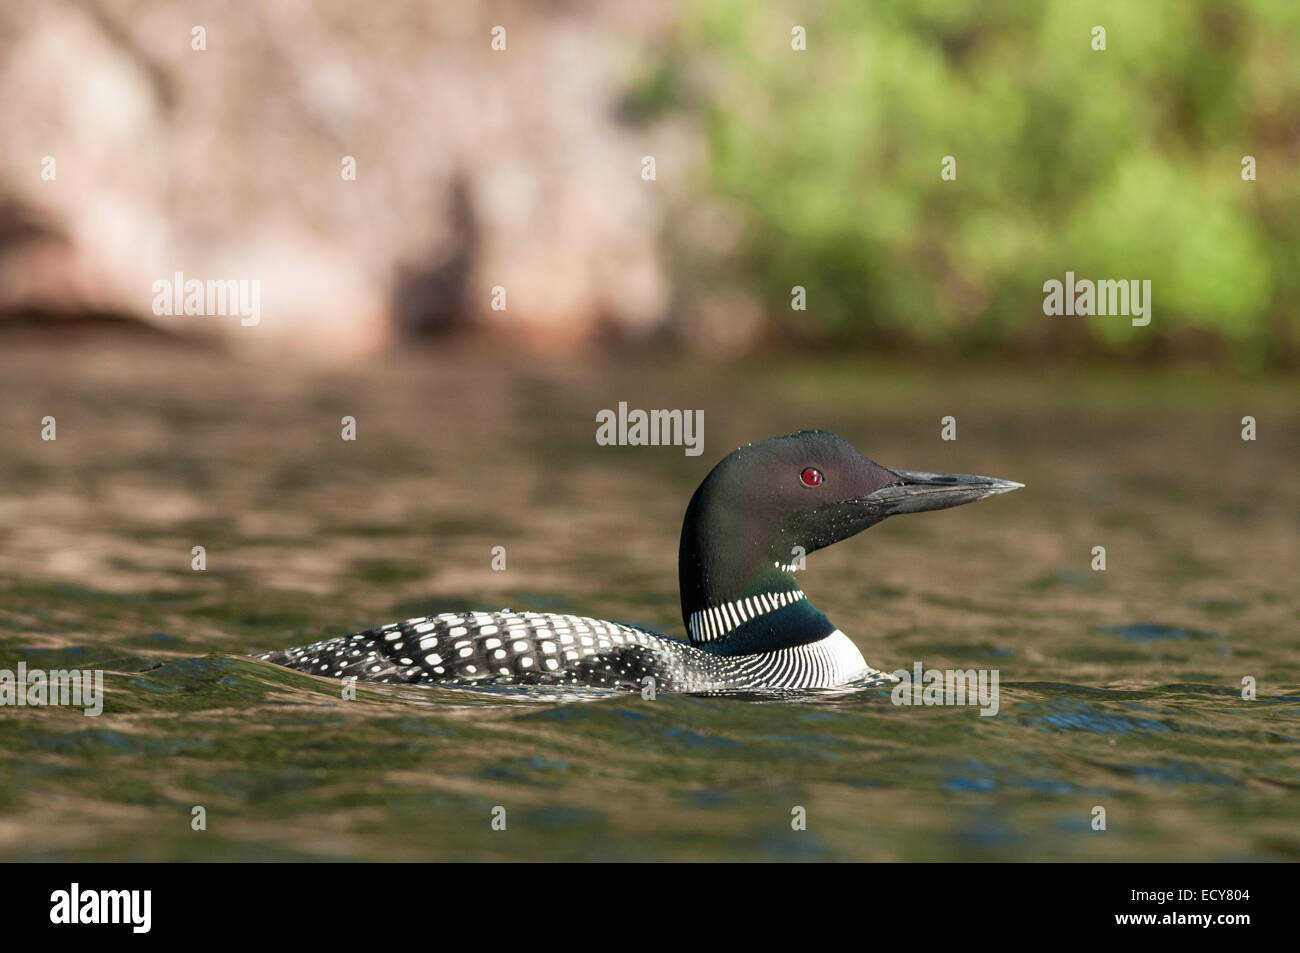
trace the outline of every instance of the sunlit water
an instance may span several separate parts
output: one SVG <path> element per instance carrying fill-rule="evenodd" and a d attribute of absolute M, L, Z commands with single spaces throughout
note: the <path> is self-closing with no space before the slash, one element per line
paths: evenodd
<path fill-rule="evenodd" d="M 586 367 L 504 362 L 491 354 L 411 355 L 390 366 L 301 378 L 182 351 L 105 347 L 8 350 L 0 359 L 0 668 L 103 668 L 106 708 L 98 718 L 61 708 L 0 708 L 0 855 L 25 859 L 1230 859 L 1300 857 L 1300 654 L 1296 597 L 1299 423 L 1292 380 L 1249 385 L 1185 377 L 903 373 L 877 367 L 675 368 L 611 359 Z M 714 461 L 738 444 L 811 426 L 837 430 L 886 466 L 989 474 L 1027 483 L 1020 492 L 952 511 L 899 517 L 810 558 L 800 585 L 879 669 L 997 669 L 999 709 L 894 705 L 890 684 L 827 692 L 716 697 L 369 686 L 345 702 L 338 684 L 254 661 L 247 655 L 441 610 L 514 608 L 596 615 L 680 635 L 675 539 L 688 495 Z M 623 400 L 635 407 L 704 409 L 705 452 L 596 446 L 594 414 Z M 939 440 L 941 416 L 958 417 L 958 440 Z M 357 417 L 358 441 L 339 440 L 341 416 Z M 1241 416 L 1260 420 L 1258 441 L 1240 440 Z M 57 441 L 39 440 L 44 415 L 57 418 Z M 506 547 L 507 571 L 491 571 L 491 547 Z M 193 546 L 206 547 L 207 570 L 191 570 Z M 1107 571 L 1090 570 L 1097 545 L 1107 547 Z M 191 830 L 194 806 L 206 808 L 207 830 Z M 1256 680 L 1257 699 L 1242 699 L 1244 677 Z M 505 808 L 506 830 L 492 829 L 494 807 Z M 1106 831 L 1093 830 L 1094 808 L 1105 808 Z"/>

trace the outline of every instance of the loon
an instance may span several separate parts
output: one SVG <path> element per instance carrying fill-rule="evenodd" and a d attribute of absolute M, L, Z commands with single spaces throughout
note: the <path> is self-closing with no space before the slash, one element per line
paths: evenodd
<path fill-rule="evenodd" d="M 692 496 L 684 517 L 679 550 L 679 587 L 687 642 L 632 625 L 563 614 L 512 611 L 449 613 L 412 619 L 300 647 L 258 655 L 259 659 L 320 676 L 397 684 L 431 684 L 480 687 L 531 685 L 643 690 L 651 678 L 656 691 L 703 694 L 825 688 L 893 680 L 867 664 L 854 642 L 810 603 L 793 576 L 801 556 L 857 534 L 891 515 L 952 507 L 1021 488 L 1023 484 L 982 476 L 891 470 L 859 454 L 844 438 L 815 429 L 753 443 L 731 452 L 710 472 Z"/>

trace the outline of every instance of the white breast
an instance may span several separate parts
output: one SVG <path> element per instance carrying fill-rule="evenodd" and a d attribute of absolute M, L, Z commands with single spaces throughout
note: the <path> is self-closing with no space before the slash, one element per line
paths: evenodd
<path fill-rule="evenodd" d="M 732 659 L 734 666 L 729 675 L 740 687 L 783 688 L 829 688 L 861 679 L 887 676 L 868 665 L 853 641 L 838 629 L 825 638 L 808 644 Z"/>

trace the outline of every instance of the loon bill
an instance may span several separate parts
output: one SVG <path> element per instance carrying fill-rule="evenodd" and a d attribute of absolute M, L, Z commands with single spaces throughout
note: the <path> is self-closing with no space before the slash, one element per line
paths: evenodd
<path fill-rule="evenodd" d="M 569 615 L 513 611 L 450 613 L 415 619 L 256 657 L 315 675 L 397 684 L 438 684 L 470 686 L 543 685 L 641 689 L 650 677 L 658 691 L 699 693 L 824 688 L 888 677 L 868 666 L 854 642 L 810 604 L 794 578 L 793 552 L 810 553 L 847 538 L 893 515 L 952 507 L 1021 488 L 1023 484 L 986 477 L 886 469 L 857 453 L 845 439 L 826 431 L 807 431 L 746 445 L 722 459 L 696 490 L 685 512 L 679 551 L 679 587 L 688 642 L 625 624 Z"/>

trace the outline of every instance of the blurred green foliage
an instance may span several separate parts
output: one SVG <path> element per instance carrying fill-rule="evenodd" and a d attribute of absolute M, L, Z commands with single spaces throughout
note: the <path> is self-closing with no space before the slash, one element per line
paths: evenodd
<path fill-rule="evenodd" d="M 1138 351 L 1172 335 L 1223 342 L 1238 359 L 1253 365 L 1293 362 L 1300 292 L 1300 4 L 1294 0 L 1149 0 L 1135 3 L 1070 0 L 957 2 L 953 0 L 839 0 L 768 6 L 747 0 L 697 0 L 652 74 L 639 78 L 633 103 L 640 112 L 684 116 L 700 124 L 707 143 L 700 186 L 739 238 L 712 254 L 691 220 L 673 235 L 690 281 L 727 281 L 762 301 L 768 319 L 788 331 L 842 344 L 896 336 L 938 347 L 999 346 L 1012 338 L 1052 337 L 1051 322 L 1080 322 L 1104 350 Z M 1151 279 L 1152 324 L 1140 329 L 1121 317 L 1044 317 L 1042 284 L 1070 270 L 1080 278 Z M 790 310 L 790 288 L 808 287 L 808 312 Z M 1258 181 L 1241 178 L 1244 155 L 1256 157 Z M 941 159 L 956 157 L 956 181 L 941 180 Z M 806 28 L 806 52 L 790 48 L 794 25 Z M 1093 27 L 1105 26 L 1106 51 L 1093 51 Z"/>

